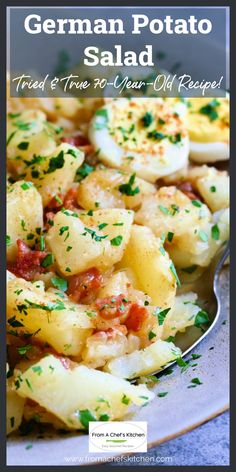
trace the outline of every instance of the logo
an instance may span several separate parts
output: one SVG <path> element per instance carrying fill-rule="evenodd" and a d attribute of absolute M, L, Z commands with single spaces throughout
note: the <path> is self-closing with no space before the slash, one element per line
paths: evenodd
<path fill-rule="evenodd" d="M 126 421 L 124 422 L 89 422 L 89 452 L 147 452 L 147 422 Z"/>

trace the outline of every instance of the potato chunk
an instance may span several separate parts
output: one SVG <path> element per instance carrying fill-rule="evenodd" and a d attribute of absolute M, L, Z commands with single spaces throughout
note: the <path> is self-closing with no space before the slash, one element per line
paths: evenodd
<path fill-rule="evenodd" d="M 7 305 L 7 314 L 8 324 L 18 333 L 23 333 L 32 334 L 35 338 L 48 343 L 58 352 L 67 355 L 79 355 L 82 349 L 86 339 L 92 333 L 93 327 L 91 319 L 85 312 L 90 311 L 90 307 L 71 302 L 67 297 L 60 292 L 55 293 L 45 292 L 41 289 L 36 287 L 36 283 L 28 282 L 22 279 L 17 278 L 8 282 Z"/>
<path fill-rule="evenodd" d="M 35 244 L 35 238 L 37 237 L 36 228 L 43 228 L 43 214 L 42 199 L 39 193 L 31 182 L 19 181 L 9 186 L 7 192 L 7 257 L 8 261 L 14 261 L 17 253 L 17 247 L 16 240 L 20 239 L 27 243 L 28 246 Z"/>
<path fill-rule="evenodd" d="M 135 215 L 135 221 L 139 224 L 145 225 L 150 227 L 158 237 L 167 236 L 169 231 L 170 232 L 174 233 L 173 244 L 178 239 L 186 240 L 187 244 L 191 244 L 192 234 L 194 234 L 195 227 L 202 227 L 205 223 L 210 221 L 211 214 L 206 205 L 199 203 L 192 202 L 184 193 L 173 186 L 170 187 L 162 187 L 157 191 L 155 196 L 151 196 L 143 198 L 142 206 Z"/>
<path fill-rule="evenodd" d="M 54 219 L 54 226 L 48 231 L 47 241 L 55 257 L 58 266 L 61 272 L 65 275 L 73 275 L 93 267 L 100 269 L 105 269 L 110 267 L 121 259 L 130 236 L 130 231 L 133 219 L 133 212 L 125 210 L 114 209 L 94 211 L 93 216 L 85 215 L 78 215 L 68 210 L 64 211 L 58 212 Z"/>
<path fill-rule="evenodd" d="M 19 175 L 23 174 L 27 166 L 25 162 L 29 163 L 35 156 L 46 156 L 51 154 L 55 149 L 58 130 L 53 124 L 46 121 L 46 116 L 42 111 L 36 110 L 25 110 L 19 113 L 11 113 L 8 115 L 7 134 L 7 151 L 8 163 L 10 167 L 15 173 Z"/>
<path fill-rule="evenodd" d="M 185 269 L 193 265 L 197 265 L 203 267 L 207 267 L 218 250 L 223 243 L 229 239 L 229 210 L 222 210 L 223 212 L 216 223 L 213 221 L 206 224 L 199 232 L 194 235 L 196 238 L 196 242 L 195 249 L 190 247 L 185 246 L 180 243 L 168 245 L 168 251 L 171 257 L 178 268 Z"/>
<path fill-rule="evenodd" d="M 162 235 L 165 239 L 165 246 L 170 255 L 177 267 L 184 268 L 194 264 L 207 267 L 218 248 L 227 237 L 227 230 L 224 224 L 220 229 L 220 235 L 216 234 L 217 228 L 213 228 L 212 215 L 206 205 L 197 200 L 191 200 L 185 195 L 174 187 L 162 187 L 157 193 L 155 197 L 146 197 L 143 202 L 141 209 L 135 214 L 135 220 L 140 224 L 146 224 L 151 227 L 157 236 Z"/>
<path fill-rule="evenodd" d="M 198 173 L 198 169 L 193 169 L 190 175 L 194 181 L 196 187 L 202 197 L 212 212 L 213 212 L 229 207 L 229 196 L 230 190 L 229 177 L 227 173 L 228 172 L 220 171 L 212 167 L 203 166 L 203 169 L 199 169 L 199 176 Z"/>
<path fill-rule="evenodd" d="M 129 348 L 127 339 L 125 335 L 118 329 L 114 328 L 107 332 L 101 331 L 94 334 L 87 339 L 85 347 L 82 352 L 82 358 L 85 364 L 95 368 L 101 367 L 105 365 L 108 360 L 115 358 L 127 353 Z"/>
<path fill-rule="evenodd" d="M 112 169 L 98 169 L 91 173 L 82 181 L 78 189 L 78 200 L 79 205 L 88 210 L 95 209 L 98 204 L 100 209 L 109 208 L 128 208 L 132 209 L 139 206 L 141 204 L 143 196 L 153 194 L 156 192 L 155 186 L 133 175 Z"/>
<path fill-rule="evenodd" d="M 119 379 L 107 373 L 88 368 L 82 365 L 72 365 L 71 367 L 52 355 L 48 355 L 42 359 L 17 378 L 19 387 L 17 391 L 22 397 L 26 397 L 36 402 L 40 405 L 63 421 L 70 429 L 79 429 L 88 428 L 89 421 L 104 420 L 106 414 L 106 419 L 113 420 L 122 418 L 125 414 L 129 412 L 132 404 L 141 406 L 148 401 L 152 400 L 154 394 L 147 389 L 146 386 L 134 386 L 125 380 Z"/>
<path fill-rule="evenodd" d="M 159 370 L 165 365 L 181 356 L 181 350 L 171 342 L 166 342 L 158 339 L 157 341 L 144 349 L 139 351 L 135 351 L 131 353 L 112 360 L 106 365 L 105 370 L 111 373 L 111 374 L 120 378 L 130 379 L 150 374 Z"/>
<path fill-rule="evenodd" d="M 64 143 L 63 143 L 56 147 L 52 154 L 46 156 L 38 156 L 37 160 L 33 158 L 29 165 L 25 168 L 26 180 L 32 180 L 42 196 L 44 206 L 46 206 L 53 197 L 59 193 L 64 195 L 69 189 L 74 181 L 77 169 L 82 163 L 84 159 L 84 153 L 74 146 Z"/>
<path fill-rule="evenodd" d="M 160 239 L 156 237 L 149 227 L 132 225 L 131 236 L 123 257 L 119 265 L 120 268 L 131 268 L 135 278 L 135 288 L 148 294 L 151 298 L 153 305 L 157 305 L 160 307 L 167 307 L 172 306 L 176 291 L 176 280 L 171 269 L 172 267 L 172 263 L 167 253 L 163 249 L 162 243 Z"/>
<path fill-rule="evenodd" d="M 164 328 L 162 336 L 163 341 L 170 336 L 175 336 L 176 333 L 185 331 L 187 327 L 194 325 L 195 319 L 198 313 L 201 309 L 196 303 L 197 299 L 197 295 L 193 292 L 189 292 L 182 295 L 177 296 L 171 309 L 167 315 L 164 322 Z"/>
<path fill-rule="evenodd" d="M 6 418 L 6 431 L 7 435 L 18 429 L 20 425 L 22 420 L 25 401 L 25 399 L 18 395 L 15 390 L 14 384 L 10 378 L 7 382 L 6 406 L 7 407 Z"/>

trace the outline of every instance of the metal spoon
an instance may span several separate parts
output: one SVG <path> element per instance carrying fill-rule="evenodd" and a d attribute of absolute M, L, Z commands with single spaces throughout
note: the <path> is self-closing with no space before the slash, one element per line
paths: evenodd
<path fill-rule="evenodd" d="M 189 284 L 186 284 L 181 291 L 182 293 L 192 291 L 198 294 L 198 304 L 204 308 L 208 312 L 210 324 L 207 330 L 199 337 L 199 328 L 193 327 L 187 329 L 190 334 L 178 335 L 177 334 L 175 343 L 182 349 L 182 357 L 186 356 L 194 348 L 210 333 L 217 322 L 221 311 L 221 301 L 219 295 L 219 276 L 224 263 L 228 257 L 230 252 L 229 241 L 226 241 L 220 248 L 213 259 L 211 263 L 199 279 Z M 176 361 L 173 361 L 165 366 L 161 371 L 155 372 L 152 374 L 160 373 L 167 368 L 176 363 Z"/>

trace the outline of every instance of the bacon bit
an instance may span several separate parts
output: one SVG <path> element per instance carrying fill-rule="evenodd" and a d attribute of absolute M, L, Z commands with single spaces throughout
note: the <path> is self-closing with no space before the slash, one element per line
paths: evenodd
<path fill-rule="evenodd" d="M 47 212 L 47 214 L 46 212 L 44 216 L 45 224 L 45 229 L 48 230 L 51 228 L 52 224 L 49 223 L 49 221 L 53 221 L 55 214 L 56 213 L 51 212 Z"/>
<path fill-rule="evenodd" d="M 68 279 L 69 283 L 67 293 L 73 301 L 78 302 L 84 299 L 88 296 L 91 291 L 96 295 L 96 291 L 101 287 L 103 281 L 103 277 L 99 270 L 95 268 L 90 269 L 77 275 L 72 276 Z"/>
<path fill-rule="evenodd" d="M 58 195 L 53 197 L 49 202 L 47 206 L 47 209 L 50 210 L 59 210 L 63 205 L 63 196 L 60 192 Z"/>
<path fill-rule="evenodd" d="M 71 360 L 69 358 L 65 358 L 60 356 L 56 356 L 59 360 L 65 369 L 71 369 L 72 365 L 73 365 Z"/>
<path fill-rule="evenodd" d="M 176 187 L 180 190 L 187 196 L 192 200 L 199 199 L 197 200 L 201 200 L 201 198 L 200 196 L 193 187 L 191 183 L 192 182 L 186 181 L 184 182 L 180 182 L 176 184 Z"/>
<path fill-rule="evenodd" d="M 72 145 L 82 150 L 86 155 L 92 153 L 93 151 L 93 147 L 92 145 L 86 137 L 79 134 L 71 137 L 63 137 L 61 140 L 61 141 Z"/>
<path fill-rule="evenodd" d="M 33 280 L 35 275 L 41 273 L 45 272 L 45 268 L 41 267 L 42 260 L 46 257 L 47 253 L 46 251 L 32 250 L 21 240 L 19 238 L 17 241 L 17 247 L 18 251 L 16 261 L 13 263 L 9 263 L 8 266 L 9 270 L 15 274 L 16 276 L 21 277 L 28 281 Z"/>
<path fill-rule="evenodd" d="M 26 399 L 26 404 L 29 406 L 34 407 L 38 406 L 40 408 L 38 404 L 38 403 L 33 400 L 32 400 L 29 398 Z"/>
<path fill-rule="evenodd" d="M 95 332 L 92 337 L 93 339 L 94 340 L 100 342 L 100 341 L 113 340 L 118 336 L 122 336 L 123 334 L 125 337 L 128 331 L 125 325 L 118 325 L 120 326 L 113 327 L 106 330 L 100 331 Z"/>
<path fill-rule="evenodd" d="M 65 208 L 74 211 L 77 207 L 78 209 L 77 200 L 77 188 L 72 187 L 72 188 L 68 190 L 68 191 L 63 198 L 63 194 L 57 194 L 59 195 L 53 197 L 45 208 L 44 212 L 45 224 L 47 230 L 51 226 L 47 224 L 49 219 L 53 219 L 56 213 L 64 207 Z"/>
<path fill-rule="evenodd" d="M 130 308 L 128 316 L 125 322 L 126 327 L 130 330 L 135 331 L 139 331 L 142 327 L 143 322 L 148 318 L 148 312 L 146 308 L 136 303 L 133 303 Z"/>
<path fill-rule="evenodd" d="M 78 208 L 77 201 L 77 188 L 73 188 L 69 189 L 64 198 L 63 203 L 63 207 L 65 208 L 73 211 L 76 208 Z"/>
<path fill-rule="evenodd" d="M 119 325 L 121 326 L 117 326 L 114 328 L 109 328 L 106 333 L 107 333 L 107 340 L 116 338 L 116 336 L 125 335 L 125 337 L 128 331 L 126 326 L 124 325 Z"/>
<path fill-rule="evenodd" d="M 125 295 L 121 294 L 117 296 L 112 296 L 101 299 L 97 299 L 95 305 L 97 309 L 99 312 L 99 314 L 103 319 L 108 320 L 116 318 L 124 315 L 127 314 L 131 303 L 127 301 Z"/>

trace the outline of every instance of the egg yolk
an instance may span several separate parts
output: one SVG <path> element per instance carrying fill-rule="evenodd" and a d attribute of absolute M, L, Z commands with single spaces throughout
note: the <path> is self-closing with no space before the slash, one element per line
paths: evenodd
<path fill-rule="evenodd" d="M 112 109 L 112 116 L 109 125 L 109 133 L 118 144 L 127 152 L 135 152 L 153 154 L 160 151 L 160 146 L 163 142 L 167 143 L 177 144 L 181 143 L 182 138 L 186 136 L 187 132 L 182 120 L 176 112 L 175 114 L 163 100 L 159 102 L 151 100 L 144 100 L 127 100 L 126 106 L 122 107 L 114 101 Z"/>
<path fill-rule="evenodd" d="M 187 127 L 191 141 L 198 142 L 222 142 L 229 143 L 229 100 L 226 98 L 193 98 L 188 100 L 188 111 L 186 119 Z"/>

